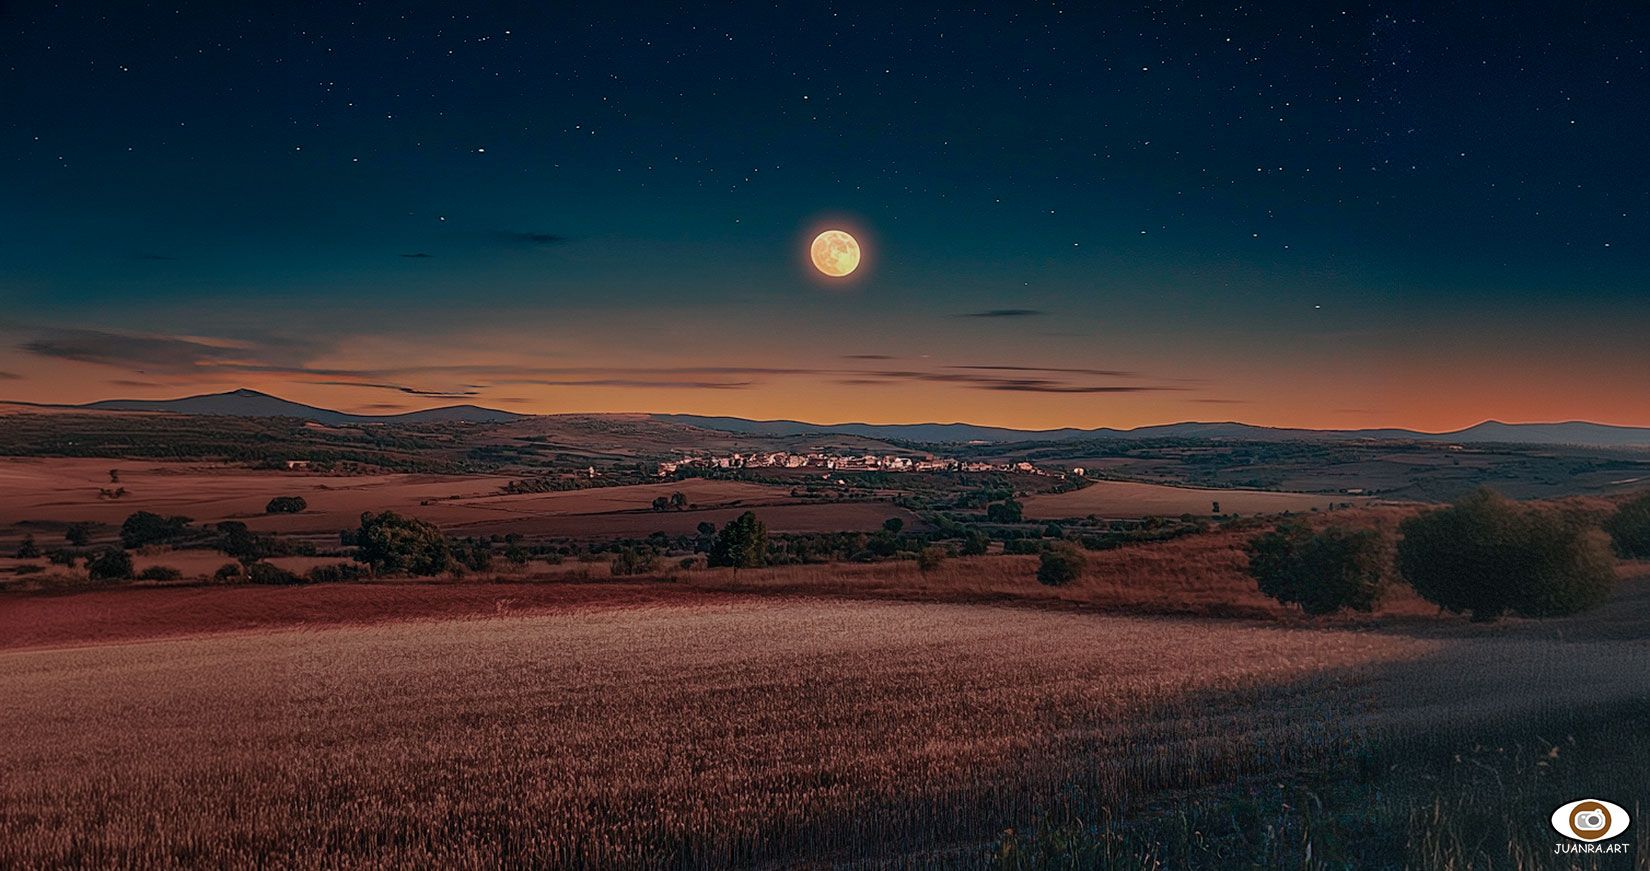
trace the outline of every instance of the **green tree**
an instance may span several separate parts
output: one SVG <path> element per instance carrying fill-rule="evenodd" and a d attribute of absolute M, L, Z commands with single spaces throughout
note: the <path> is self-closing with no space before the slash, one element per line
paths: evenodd
<path fill-rule="evenodd" d="M 1390 580 L 1390 553 L 1381 535 L 1373 530 L 1352 530 L 1334 526 L 1316 534 L 1302 522 L 1288 522 L 1249 541 L 1249 570 L 1264 594 L 1286 604 L 1298 604 L 1305 613 L 1316 615 L 1331 614 L 1346 608 L 1368 613 L 1378 604 Z"/>
<path fill-rule="evenodd" d="M 949 554 L 945 548 L 937 545 L 931 545 L 924 548 L 918 552 L 916 561 L 919 569 L 925 575 L 930 571 L 937 569 L 942 566 Z"/>
<path fill-rule="evenodd" d="M 1040 583 L 1051 586 L 1063 586 L 1078 579 L 1086 567 L 1086 560 L 1080 551 L 1069 543 L 1061 542 L 1051 545 L 1040 554 L 1037 578 Z"/>
<path fill-rule="evenodd" d="M 1397 559 L 1400 572 L 1422 597 L 1453 613 L 1469 613 L 1474 621 L 1492 621 L 1509 612 L 1524 617 L 1547 617 L 1574 613 L 1604 602 L 1614 583 L 1614 566 L 1608 537 L 1578 515 L 1554 509 L 1519 505 L 1487 489 L 1481 489 L 1448 507 L 1426 512 L 1403 521 Z"/>
<path fill-rule="evenodd" d="M 676 491 L 671 494 L 669 501 L 669 507 L 674 510 L 685 510 L 689 504 L 688 500 L 684 493 L 680 491 Z"/>
<path fill-rule="evenodd" d="M 983 555 L 988 552 L 991 540 L 987 534 L 977 529 L 969 529 L 964 533 L 961 551 L 962 555 Z"/>
<path fill-rule="evenodd" d="M 892 517 L 885 520 L 882 525 L 882 528 L 889 533 L 897 535 L 904 528 L 904 519 L 897 517 Z"/>
<path fill-rule="evenodd" d="M 610 573 L 615 576 L 627 576 L 645 574 L 655 571 L 657 567 L 657 558 L 653 549 L 646 546 L 623 547 L 616 555 L 610 566 Z"/>
<path fill-rule="evenodd" d="M 1023 506 L 1014 499 L 1010 498 L 998 503 L 993 503 L 987 506 L 987 518 L 990 522 L 999 523 L 1020 523 L 1023 518 Z"/>
<path fill-rule="evenodd" d="M 191 520 L 183 516 L 164 516 L 146 511 L 139 511 L 128 516 L 121 526 L 120 535 L 123 547 L 130 549 L 150 544 L 169 542 L 182 536 Z"/>
<path fill-rule="evenodd" d="M 354 537 L 357 544 L 356 561 L 370 564 L 377 574 L 403 572 L 414 575 L 437 575 L 455 566 L 450 544 L 438 528 L 424 521 L 387 511 L 379 514 L 362 513 L 361 524 Z"/>
<path fill-rule="evenodd" d="M 68 525 L 64 534 L 65 541 L 72 546 L 83 547 L 90 543 L 91 523 L 79 522 Z"/>
<path fill-rule="evenodd" d="M 1623 504 L 1605 523 L 1604 528 L 1610 535 L 1617 553 L 1625 559 L 1650 559 L 1650 491 Z"/>
<path fill-rule="evenodd" d="M 131 579 L 133 575 L 133 562 L 131 556 L 124 550 L 117 548 L 106 548 L 88 559 L 86 566 L 88 576 L 94 580 L 122 580 Z"/>
<path fill-rule="evenodd" d="M 27 534 L 20 543 L 16 551 L 16 558 L 21 559 L 33 559 L 39 557 L 41 553 L 39 548 L 32 534 Z"/>
<path fill-rule="evenodd" d="M 709 556 L 709 566 L 728 566 L 736 569 L 759 566 L 764 563 L 767 545 L 767 535 L 765 525 L 758 520 L 754 512 L 747 511 L 723 527 L 714 540 Z"/>
<path fill-rule="evenodd" d="M 670 506 L 670 501 L 668 497 L 664 496 L 658 496 L 652 500 L 651 507 L 653 511 L 660 512 L 669 510 Z"/>

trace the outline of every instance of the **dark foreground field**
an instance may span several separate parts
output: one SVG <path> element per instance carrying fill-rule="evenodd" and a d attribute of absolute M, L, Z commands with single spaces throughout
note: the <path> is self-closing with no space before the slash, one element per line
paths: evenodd
<path fill-rule="evenodd" d="M 1546 815 L 1561 802 L 1591 795 L 1650 810 L 1642 773 L 1650 764 L 1650 631 L 1639 581 L 1628 583 L 1615 604 L 1618 618 L 1439 632 L 1408 625 L 1340 628 L 1098 614 L 1026 606 L 739 594 L 668 584 L 328 585 L 287 589 L 146 589 L 7 599 L 12 646 L 0 660 L 0 866 L 495 865 L 712 867 L 796 862 L 1201 867 L 1552 867 Z M 143 614 L 144 628 L 110 614 Z"/>

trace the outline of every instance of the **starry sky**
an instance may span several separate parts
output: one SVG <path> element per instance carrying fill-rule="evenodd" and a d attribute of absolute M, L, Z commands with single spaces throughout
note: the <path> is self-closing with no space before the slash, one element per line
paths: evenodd
<path fill-rule="evenodd" d="M 1321 427 L 1398 426 L 1443 430 L 1490 419 L 1650 424 L 1650 126 L 1650 15 L 1637 3 L 1016 4 L 645 4 L 48 3 L 0 1 L 0 399 L 51 402 L 167 397 L 246 387 L 328 407 L 382 413 L 464 402 L 526 412 L 646 411 L 870 422 L 958 421 L 1023 427 L 1128 426 L 1194 419 Z M 866 259 L 848 281 L 828 281 L 807 265 L 807 241 L 827 226 L 855 233 Z"/>

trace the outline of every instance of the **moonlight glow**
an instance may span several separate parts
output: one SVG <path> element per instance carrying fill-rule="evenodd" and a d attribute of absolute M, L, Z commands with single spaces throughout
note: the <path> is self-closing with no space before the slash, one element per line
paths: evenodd
<path fill-rule="evenodd" d="M 825 275 L 835 277 L 844 277 L 855 271 L 860 262 L 861 254 L 859 243 L 849 234 L 841 230 L 832 229 L 820 233 L 813 241 L 810 248 L 810 257 L 815 267 Z"/>

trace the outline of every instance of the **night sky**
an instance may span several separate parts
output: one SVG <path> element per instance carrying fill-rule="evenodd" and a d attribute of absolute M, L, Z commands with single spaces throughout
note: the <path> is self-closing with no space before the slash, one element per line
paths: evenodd
<path fill-rule="evenodd" d="M 525 412 L 640 411 L 885 422 L 956 421 L 1028 427 L 1236 420 L 1275 425 L 1461 427 L 1488 418 L 1650 424 L 1650 16 L 1641 4 L 1169 4 L 1100 10 L 999 2 L 921 10 L 836 4 L 690 8 L 467 4 L 170 4 L 0 3 L 0 398 L 47 402 L 170 397 L 246 386 L 342 410 L 383 413 L 464 401 Z M 807 241 L 827 226 L 855 233 L 867 256 L 853 277 L 833 283 L 807 265 Z"/>

